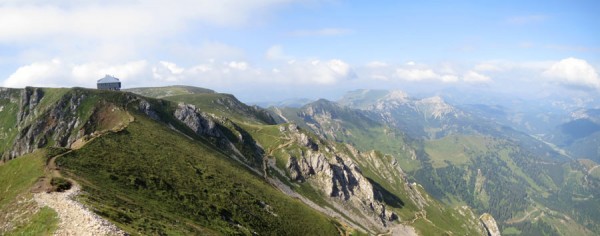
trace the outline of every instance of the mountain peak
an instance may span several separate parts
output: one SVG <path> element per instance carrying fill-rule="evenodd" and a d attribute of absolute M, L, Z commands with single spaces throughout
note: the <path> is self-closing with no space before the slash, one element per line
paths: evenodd
<path fill-rule="evenodd" d="M 391 100 L 404 101 L 408 100 L 409 96 L 406 92 L 399 90 L 391 90 L 384 98 L 384 100 Z"/>

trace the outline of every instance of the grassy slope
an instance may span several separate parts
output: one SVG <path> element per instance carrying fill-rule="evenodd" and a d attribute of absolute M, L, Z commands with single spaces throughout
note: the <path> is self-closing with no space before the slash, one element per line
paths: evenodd
<path fill-rule="evenodd" d="M 90 194 L 80 198 L 98 213 L 108 218 L 127 231 L 134 234 L 250 234 L 254 232 L 261 234 L 330 235 L 338 233 L 334 222 L 275 189 L 237 163 L 232 161 L 215 150 L 199 142 L 190 140 L 169 129 L 142 116 L 136 116 L 136 121 L 130 124 L 124 131 L 107 135 L 88 143 L 85 147 L 59 159 L 58 163 L 84 186 L 84 190 Z"/>
<path fill-rule="evenodd" d="M 262 112 L 242 103 L 232 95 L 226 94 L 214 93 L 212 94 L 193 94 L 164 97 L 163 99 L 175 102 L 183 102 L 187 104 L 193 104 L 202 111 L 222 116 L 238 122 L 260 124 L 272 124 L 273 122 L 266 112 Z"/>
<path fill-rule="evenodd" d="M 466 164 L 470 159 L 469 153 L 484 153 L 488 150 L 488 146 L 491 141 L 489 137 L 485 137 L 472 135 L 466 136 L 455 135 L 451 136 L 447 136 L 440 139 L 428 141 L 425 144 L 425 150 L 433 162 L 432 164 L 434 168 L 446 167 L 448 162 L 458 165 Z"/>
<path fill-rule="evenodd" d="M 43 208 L 39 211 L 34 211 L 36 203 L 31 200 L 32 195 L 29 191 L 39 178 L 44 175 L 44 168 L 46 160 L 46 150 L 40 150 L 34 153 L 26 155 L 6 163 L 0 166 L 0 220 L 5 220 L 13 222 L 19 222 L 13 230 L 8 232 L 4 232 L 0 228 L 0 234 L 13 235 L 50 235 L 56 229 L 58 222 L 57 214 L 51 209 L 47 208 Z M 13 218 L 16 213 L 19 217 Z"/>
<path fill-rule="evenodd" d="M 167 87 L 155 87 L 137 88 L 125 89 L 124 91 L 135 93 L 143 96 L 157 98 L 161 98 L 171 96 L 190 94 L 207 93 L 214 93 L 214 91 L 212 90 L 202 88 L 187 86 L 169 86 Z"/>

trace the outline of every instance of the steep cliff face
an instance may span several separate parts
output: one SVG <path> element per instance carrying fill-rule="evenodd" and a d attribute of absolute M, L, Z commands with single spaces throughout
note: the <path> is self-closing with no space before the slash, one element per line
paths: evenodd
<path fill-rule="evenodd" d="M 216 146 L 236 159 L 240 160 L 252 168 L 257 171 L 262 171 L 264 151 L 260 145 L 242 128 L 228 118 L 205 112 L 193 105 L 189 104 L 179 103 L 173 114 L 176 119 L 180 121 L 193 131 L 197 135 L 210 141 Z"/>
<path fill-rule="evenodd" d="M 365 223 L 372 227 L 383 229 L 398 218 L 396 214 L 390 211 L 386 211 L 386 207 L 377 195 L 382 194 L 375 190 L 373 186 L 363 174 L 361 170 L 347 153 L 342 152 L 322 140 L 315 140 L 304 133 L 294 123 L 286 126 L 281 126 L 280 130 L 292 143 L 299 144 L 300 148 L 290 148 L 285 151 L 290 155 L 286 166 L 286 170 L 291 180 L 301 182 L 306 181 L 322 192 L 332 200 L 358 210 L 364 219 L 368 219 Z M 358 158 L 364 158 L 360 156 Z"/>
<path fill-rule="evenodd" d="M 33 152 L 36 149 L 48 145 L 58 147 L 68 147 L 83 134 L 78 132 L 73 132 L 77 127 L 81 127 L 81 119 L 75 114 L 85 96 L 84 94 L 69 93 L 64 95 L 57 103 L 47 109 L 43 109 L 38 107 L 44 96 L 44 91 L 39 88 L 26 88 L 23 93 L 19 111 L 17 115 L 17 128 L 19 132 L 11 148 L 6 155 L 10 159 L 24 154 Z"/>
<path fill-rule="evenodd" d="M 185 124 L 197 134 L 203 136 L 209 136 L 219 138 L 224 136 L 222 132 L 218 129 L 216 124 L 211 117 L 207 114 L 200 111 L 193 105 L 186 104 L 180 103 L 174 113 L 175 118 L 176 118 Z"/>

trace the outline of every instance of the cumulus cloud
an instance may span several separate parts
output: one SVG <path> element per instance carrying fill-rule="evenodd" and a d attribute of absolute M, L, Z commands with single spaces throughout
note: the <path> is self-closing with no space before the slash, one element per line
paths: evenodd
<path fill-rule="evenodd" d="M 431 80 L 440 78 L 440 76 L 432 70 L 430 69 L 408 69 L 400 68 L 396 70 L 396 74 L 399 78 L 404 79 L 410 81 L 414 81 Z"/>
<path fill-rule="evenodd" d="M 349 63 L 339 59 L 322 60 L 314 59 L 282 60 L 273 62 L 271 70 L 260 66 L 254 66 L 246 60 L 219 60 L 211 59 L 188 66 L 169 60 L 160 60 L 152 63 L 145 60 L 136 60 L 120 63 L 112 63 L 101 61 L 94 61 L 82 63 L 77 63 L 59 58 L 50 60 L 43 60 L 27 64 L 16 69 L 8 78 L 0 82 L 0 86 L 11 87 L 37 86 L 46 87 L 70 87 L 74 86 L 89 87 L 95 87 L 96 80 L 107 74 L 113 75 L 122 80 L 125 87 L 152 86 L 180 84 L 186 84 L 217 89 L 236 87 L 249 87 L 275 84 L 284 86 L 293 85 L 335 85 L 343 81 L 352 79 L 357 76 Z"/>
<path fill-rule="evenodd" d="M 474 71 L 468 71 L 464 76 L 463 80 L 468 83 L 484 83 L 491 82 L 492 80 L 490 77 Z"/>
<path fill-rule="evenodd" d="M 416 63 L 411 62 L 407 65 L 411 66 L 408 68 L 397 68 L 396 71 L 395 76 L 401 79 L 408 81 L 416 82 L 423 81 L 438 81 L 446 83 L 451 83 L 459 81 L 458 76 L 451 74 L 441 74 L 437 73 L 431 69 L 427 68 L 419 68 L 415 67 Z"/>
<path fill-rule="evenodd" d="M 555 63 L 542 73 L 543 76 L 555 80 L 564 85 L 572 87 L 588 89 L 600 89 L 600 77 L 596 71 L 587 61 L 580 59 L 570 57 Z"/>
<path fill-rule="evenodd" d="M 91 87 L 95 86 L 96 80 L 107 74 L 117 75 L 124 81 L 131 81 L 144 77 L 147 67 L 147 62 L 142 60 L 129 62 L 123 64 L 111 65 L 96 62 L 81 64 L 74 64 L 66 63 L 60 59 L 53 59 L 51 60 L 32 63 L 28 65 L 22 66 L 13 73 L 3 82 L 2 86 L 9 87 L 23 87 L 28 86 L 51 87 L 69 87 L 74 86 Z"/>

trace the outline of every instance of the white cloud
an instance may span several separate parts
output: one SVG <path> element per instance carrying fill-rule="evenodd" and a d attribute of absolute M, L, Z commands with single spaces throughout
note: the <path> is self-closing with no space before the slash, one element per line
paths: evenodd
<path fill-rule="evenodd" d="M 66 73 L 62 70 L 63 62 L 58 59 L 54 59 L 50 61 L 32 63 L 32 64 L 20 67 L 11 75 L 4 81 L 3 86 L 8 87 L 42 86 L 59 86 L 57 79 Z"/>
<path fill-rule="evenodd" d="M 142 58 L 149 60 L 171 59 L 202 60 L 213 58 L 224 60 L 243 60 L 243 50 L 207 39 L 203 42 L 197 42 L 198 36 L 213 26 L 222 29 L 251 26 L 261 22 L 268 17 L 273 10 L 287 5 L 304 3 L 297 0 L 250 0 L 246 1 L 228 0 L 213 1 L 209 0 L 122 0 L 88 0 L 84 1 L 66 0 L 49 1 L 45 0 L 25 0 L 21 1 L 0 1 L 0 45 L 20 49 L 6 55 L 12 60 L 26 64 L 58 57 L 66 61 L 81 63 L 92 61 L 111 63 L 121 63 Z M 194 40 L 188 40 L 191 36 Z"/>
<path fill-rule="evenodd" d="M 555 63 L 542 73 L 543 76 L 556 80 L 562 84 L 575 87 L 584 88 L 600 89 L 600 77 L 596 71 L 587 61 L 580 59 L 570 57 Z"/>
<path fill-rule="evenodd" d="M 94 78 L 100 78 L 107 74 L 116 76 L 125 82 L 131 81 L 144 75 L 148 65 L 147 61 L 143 60 L 139 60 L 137 61 L 133 61 L 122 64 L 110 65 L 103 63 L 89 63 L 78 65 L 74 65 L 67 67 L 71 69 L 71 74 L 79 84 L 83 85 L 88 84 L 93 81 Z"/>
<path fill-rule="evenodd" d="M 280 45 L 273 45 L 267 50 L 266 54 L 266 58 L 269 60 L 290 60 L 292 57 L 285 54 L 282 46 Z"/>
<path fill-rule="evenodd" d="M 197 21 L 220 26 L 235 26 L 247 23 L 251 17 L 259 16 L 275 7 L 293 2 L 293 0 L 256 0 L 246 1 L 224 0 L 217 1 L 207 0 L 183 0 L 131 1 L 114 1 L 107 4 L 106 1 L 70 1 L 66 3 L 40 0 L 38 1 L 15 1 L 7 3 L 0 3 L 0 22 L 11 22 L 0 24 L 0 41 L 37 40 L 41 37 L 64 35 L 92 38 L 100 38 L 105 39 L 136 36 L 141 37 L 159 37 L 167 34 L 184 30 L 190 22 Z"/>
<path fill-rule="evenodd" d="M 396 74 L 399 78 L 404 79 L 410 81 L 434 80 L 440 78 L 440 76 L 431 69 L 408 69 L 400 68 L 396 70 Z"/>
<path fill-rule="evenodd" d="M 406 62 L 406 66 L 395 69 L 395 76 L 403 80 L 416 82 L 421 81 L 439 81 L 445 83 L 453 83 L 459 81 L 459 77 L 451 73 L 441 73 L 437 72 L 425 65 L 421 65 L 416 63 L 412 61 Z M 445 72 L 453 71 L 452 69 L 446 68 L 448 66 L 442 66 L 442 70 Z"/>
<path fill-rule="evenodd" d="M 175 74 L 181 74 L 184 70 L 184 69 L 178 66 L 174 63 L 165 61 L 160 61 L 159 63 L 169 71 L 170 73 Z"/>
<path fill-rule="evenodd" d="M 28 86 L 51 87 L 70 87 L 74 86 L 89 87 L 95 86 L 96 80 L 101 78 L 105 74 L 110 74 L 115 75 L 123 81 L 133 81 L 138 80 L 144 77 L 147 69 L 147 65 L 146 61 L 136 61 L 128 62 L 123 64 L 109 65 L 102 63 L 94 62 L 83 64 L 72 64 L 63 62 L 61 59 L 53 59 L 51 60 L 32 63 L 19 68 L 4 81 L 2 86 L 9 87 L 23 87 Z"/>
<path fill-rule="evenodd" d="M 297 30 L 290 33 L 290 35 L 295 36 L 301 37 L 312 36 L 337 36 L 350 34 L 354 33 L 354 30 L 342 28 L 322 28 L 324 29 L 312 30 Z"/>
<path fill-rule="evenodd" d="M 457 82 L 459 81 L 459 77 L 455 75 L 442 75 L 440 78 L 441 81 L 447 83 Z"/>
<path fill-rule="evenodd" d="M 244 71 L 248 69 L 248 67 L 249 67 L 247 62 L 239 61 L 241 62 L 234 61 L 230 61 L 232 62 L 229 62 L 228 66 L 233 69 Z"/>
<path fill-rule="evenodd" d="M 488 76 L 484 75 L 474 71 L 469 71 L 464 75 L 463 80 L 468 83 L 485 83 L 490 82 L 493 80 Z"/>

